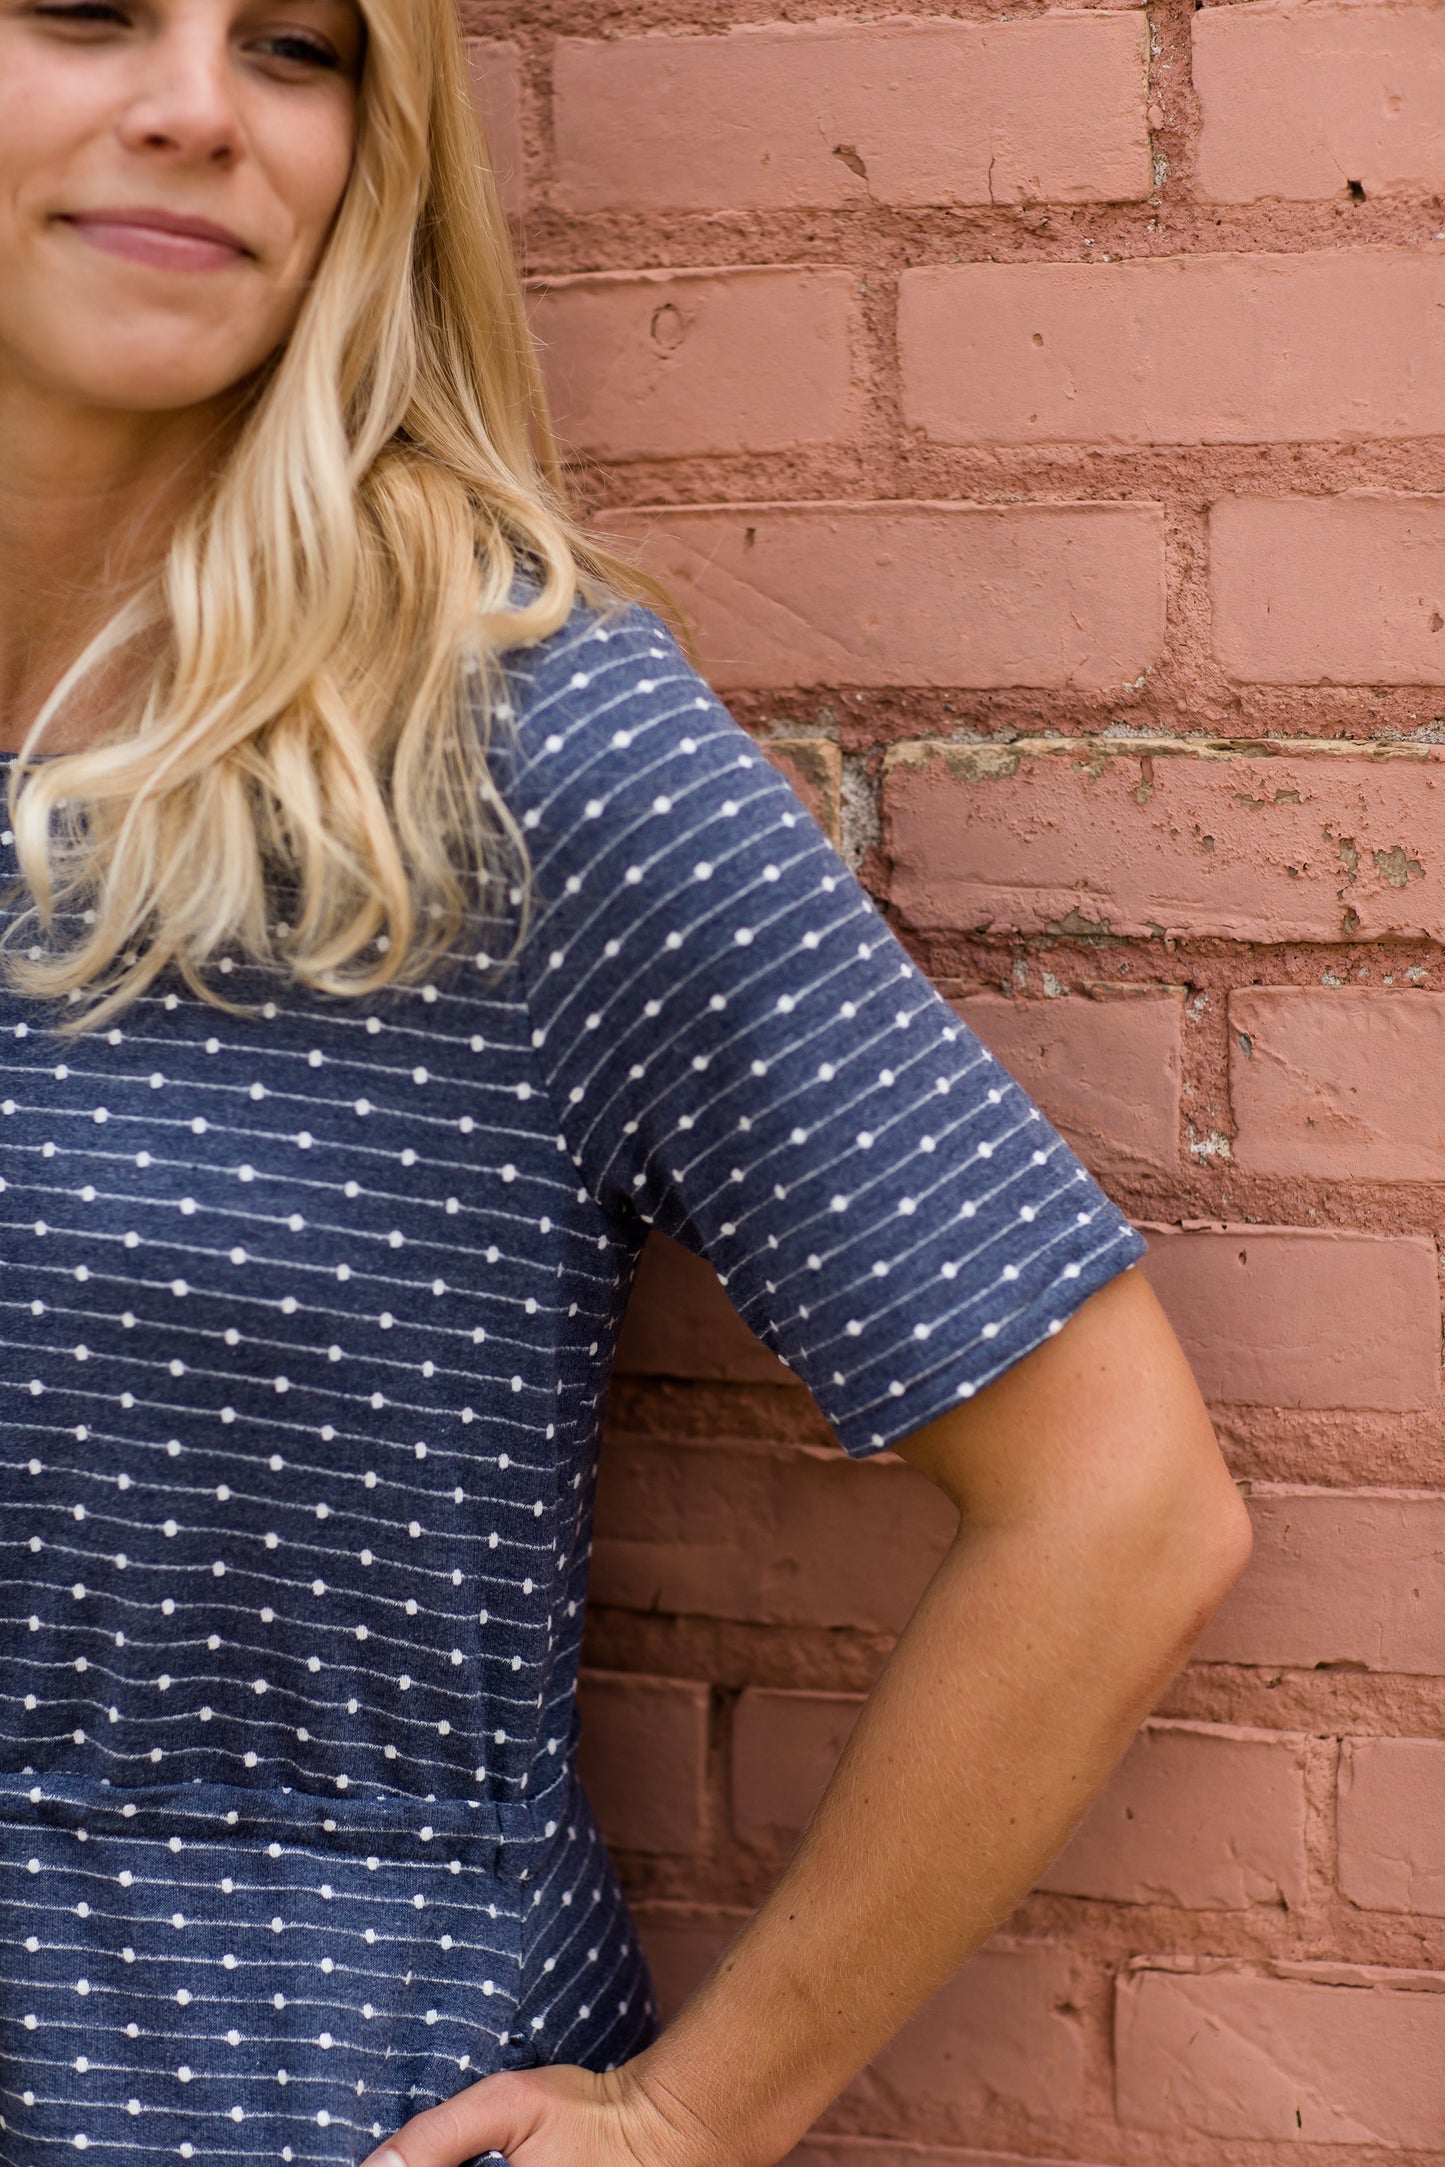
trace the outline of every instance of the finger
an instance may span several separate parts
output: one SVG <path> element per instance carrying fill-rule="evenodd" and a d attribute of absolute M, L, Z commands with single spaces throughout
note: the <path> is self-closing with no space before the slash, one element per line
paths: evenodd
<path fill-rule="evenodd" d="M 363 2167 L 463 2167 L 479 2155 L 501 2156 L 515 2149 L 528 2133 L 525 2106 L 521 2090 L 507 2072 L 478 2082 L 448 2101 L 418 2114 L 363 2163 Z"/>

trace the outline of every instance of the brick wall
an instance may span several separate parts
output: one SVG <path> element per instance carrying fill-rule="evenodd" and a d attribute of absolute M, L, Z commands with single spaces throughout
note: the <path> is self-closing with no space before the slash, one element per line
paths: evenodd
<path fill-rule="evenodd" d="M 1059 8 L 919 0 L 895 20 L 874 0 L 467 0 L 478 79 L 534 277 L 536 318 L 584 499 L 671 576 L 734 709 L 795 775 L 919 958 L 1152 1234 L 1151 1272 L 1192 1353 L 1258 1521 L 1258 1560 L 1082 1832 L 1011 1921 L 828 2115 L 798 2167 L 992 2167 L 1019 2157 L 1113 2167 L 1299 2167 L 1445 2160 L 1445 1503 L 1437 1252 L 1445 1193 L 1445 19 L 1438 7 L 1379 1 Z M 653 1258 L 613 1397 L 589 1641 L 589 1776 L 674 2001 L 769 1882 L 950 1529 L 941 1501 L 901 1463 L 846 1464 L 807 1399 L 731 1319 L 705 1269 Z"/>

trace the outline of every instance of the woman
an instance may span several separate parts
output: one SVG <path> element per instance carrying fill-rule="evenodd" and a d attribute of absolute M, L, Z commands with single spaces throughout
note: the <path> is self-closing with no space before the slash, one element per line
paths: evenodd
<path fill-rule="evenodd" d="M 521 2167 L 767 2167 L 1014 1903 L 1057 1848 L 1244 1560 L 1244 1518 L 1177 1346 L 1133 1265 L 1140 1244 L 1036 1112 L 929 989 L 791 795 L 564 513 L 496 201 L 483 173 L 447 0 L 0 0 L 0 733 L 10 785 L 0 1103 L 1 1881 L 0 2157 L 275 2159 L 446 2167 L 495 2151 Z M 852 1453 L 895 1447 L 960 1506 L 960 1532 L 888 1665 L 817 1817 L 779 1886 L 686 2010 L 660 2037 L 643 1959 L 571 1763 L 598 1411 L 634 1262 L 649 1223 L 710 1256 L 743 1312 L 811 1385 Z"/>

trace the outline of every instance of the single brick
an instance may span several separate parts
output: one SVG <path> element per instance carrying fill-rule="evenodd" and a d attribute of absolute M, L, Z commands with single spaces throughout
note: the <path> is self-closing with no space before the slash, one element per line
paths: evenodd
<path fill-rule="evenodd" d="M 641 1613 L 727 1619 L 754 1625 L 840 1629 L 887 1635 L 900 1631 L 957 1531 L 957 1513 L 937 1488 L 897 1458 L 853 1463 L 831 1447 L 797 1451 L 653 1441 L 612 1431 L 603 1458 L 591 1587 L 593 1603 Z"/>
<path fill-rule="evenodd" d="M 644 1247 L 614 1362 L 617 1373 L 694 1379 L 718 1382 L 799 1385 L 795 1374 L 762 1344 L 735 1311 L 709 1263 L 654 1230 Z"/>
<path fill-rule="evenodd" d="M 1438 12 L 1428 5 L 1312 4 L 1304 9 L 1257 0 L 1247 8 L 1208 7 L 1193 15 L 1193 80 L 1203 115 L 1196 170 L 1200 191 L 1219 202 L 1250 202 L 1272 197 L 1300 201 L 1349 196 L 1358 188 L 1367 198 L 1420 191 L 1436 193 L 1445 185 L 1445 56 Z"/>
<path fill-rule="evenodd" d="M 1311 1977 L 1304 1966 L 1276 1967 L 1274 1976 L 1227 1964 L 1199 1970 L 1154 1968 L 1146 1959 L 1117 1987 L 1116 2078 L 1119 2119 L 1128 2127 L 1188 2137 L 1230 2137 L 1360 2146 L 1411 2147 L 1435 2157 L 1445 2128 L 1445 1974 L 1333 1965 Z"/>
<path fill-rule="evenodd" d="M 1174 1324 L 1206 1398 L 1212 1402 L 1306 1408 L 1406 1410 L 1434 1405 L 1440 1385 L 1440 1321 L 1438 1268 L 1434 1242 L 1426 1236 L 1390 1236 L 1347 1231 L 1250 1226 L 1206 1230 L 1150 1228 L 1145 1272 Z"/>
<path fill-rule="evenodd" d="M 664 2021 L 670 2022 L 747 1920 L 748 1912 L 679 1903 L 658 1902 L 636 1906 L 636 1922 L 654 1980 Z"/>
<path fill-rule="evenodd" d="M 905 419 L 934 441 L 953 444 L 1050 442 L 1216 443 L 1429 436 L 1445 404 L 1445 358 L 1436 332 L 1445 298 L 1445 260 L 1436 252 L 1200 255 L 1108 263 L 948 264 L 905 272 L 900 282 L 899 334 Z"/>
<path fill-rule="evenodd" d="M 1359 988 L 1257 987 L 1234 992 L 1229 1002 L 1231 1102 L 1236 1128 L 1231 1158 L 1245 1172 L 1326 1180 L 1445 1181 L 1445 1132 L 1438 1113 L 1438 1083 L 1445 1066 L 1445 996 L 1414 989 L 1395 993 Z"/>
<path fill-rule="evenodd" d="M 1210 585 L 1215 653 L 1223 668 L 1239 681 L 1270 684 L 1445 685 L 1445 496 L 1360 496 L 1328 498 L 1226 499 L 1213 506 L 1210 519 Z M 1396 875 L 1401 885 L 1422 875 L 1403 864 Z"/>
<path fill-rule="evenodd" d="M 1061 2120 L 1080 2112 L 1089 2053 L 1079 2006 L 1084 1998 L 1082 1968 L 1076 1953 L 1056 1943 L 995 1939 L 976 1955 L 912 2019 L 855 2084 L 849 2093 L 888 2128 L 905 2127 L 920 2110 L 945 2121 L 963 2144 L 976 2134 L 978 2117 L 1002 2105 Z"/>
<path fill-rule="evenodd" d="M 1240 1583 L 1206 1630 L 1197 1653 L 1205 1661 L 1304 1668 L 1327 1666 L 1421 1675 L 1445 1675 L 1445 1495 L 1415 1492 L 1359 1492 L 1256 1484 L 1249 1501 L 1255 1536 L 1254 1558 Z"/>
<path fill-rule="evenodd" d="M 1112 201 L 1144 198 L 1152 183 L 1145 113 L 1147 38 L 1142 12 L 1046 13 L 1033 21 L 768 25 L 707 37 L 661 34 L 606 40 L 560 39 L 555 53 L 557 201 L 571 211 L 784 209 L 888 203 L 906 205 Z"/>
<path fill-rule="evenodd" d="M 784 268 L 596 274 L 545 281 L 531 296 L 530 317 L 541 347 L 552 404 L 563 440 L 604 458 L 617 460 L 774 451 L 835 440 L 847 432 L 854 417 L 854 347 L 858 325 L 857 279 L 850 271 Z"/>
<path fill-rule="evenodd" d="M 1157 1720 L 1146 1726 L 1069 1845 L 1041 1878 L 1040 1887 L 1062 1893 L 1117 1902 L 1161 1902 L 1192 1908 L 1242 1909 L 1252 1904 L 1301 1905 L 1306 1888 L 1304 1739 L 1290 1734 Z"/>
<path fill-rule="evenodd" d="M 1445 1916 L 1445 1744 L 1433 1738 L 1353 1738 L 1343 1741 L 1338 1782 L 1338 1849 L 1340 1890 L 1350 1902 L 1365 1908 L 1435 1917 Z"/>
<path fill-rule="evenodd" d="M 1174 989 L 1153 993 L 1065 997 L 1030 1002 L 987 992 L 956 998 L 956 1010 L 1040 1105 L 1094 1172 L 1105 1178 L 1174 1174 L 1179 1157 L 1182 995 Z"/>
<path fill-rule="evenodd" d="M 907 744 L 888 754 L 883 789 L 885 840 L 892 863 L 890 899 L 907 922 L 922 930 L 1200 936 L 1266 943 L 1391 937 L 1445 939 L 1445 859 L 1435 846 L 1445 821 L 1445 753 L 1434 747 L 1283 746 L 1272 756 L 1167 740 L 1044 740 L 989 746 Z"/>
<path fill-rule="evenodd" d="M 1164 631 L 1163 515 L 1150 505 L 859 503 L 696 508 L 652 507 L 609 514 L 603 523 L 640 543 L 644 561 L 674 589 L 697 630 L 706 671 L 718 687 L 767 689 L 810 685 L 1117 688 L 1139 676 L 1160 655 Z"/>
<path fill-rule="evenodd" d="M 522 59 L 518 48 L 503 41 L 469 37 L 466 47 L 472 82 L 494 173 L 504 206 L 512 216 L 519 216 L 525 208 L 526 182 L 523 125 Z"/>
<path fill-rule="evenodd" d="M 824 832 L 837 847 L 841 840 L 842 785 L 842 757 L 840 748 L 830 740 L 813 738 L 775 738 L 759 740 L 759 749 L 786 776 Z"/>
<path fill-rule="evenodd" d="M 740 1841 L 757 1845 L 790 1844 L 810 1820 L 864 1701 L 856 1695 L 748 1688 L 740 1695 L 734 1711 L 732 1734 L 732 1822 Z"/>
<path fill-rule="evenodd" d="M 584 1729 L 579 1764 L 582 1780 L 608 1842 L 620 1849 L 665 1854 L 692 1854 L 703 1843 L 709 1689 L 704 1683 L 592 1671 L 584 1674 L 578 1695 Z"/>

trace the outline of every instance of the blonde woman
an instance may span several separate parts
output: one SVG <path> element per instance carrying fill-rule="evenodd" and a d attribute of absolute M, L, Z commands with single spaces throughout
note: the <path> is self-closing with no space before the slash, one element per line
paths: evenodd
<path fill-rule="evenodd" d="M 542 399 L 444 0 L 0 0 L 0 740 L 8 773 L 6 978 L 0 997 L 0 2161 L 288 2160 L 444 2167 L 497 2152 L 519 2167 L 767 2167 L 1016 1901 L 1063 1838 L 1243 1562 L 1243 1516 L 1174 1340 L 1132 1265 L 1140 1243 L 1046 1124 L 926 985 L 804 812 L 563 509 Z M 899 1643 L 814 1823 L 772 1895 L 682 2015 L 661 2033 L 636 1936 L 573 1769 L 574 1699 L 601 1397 L 636 1255 L 652 1223 L 712 1258 L 744 1313 L 811 1385 L 851 1453 L 896 1448 L 959 1505 L 960 1533 Z"/>

